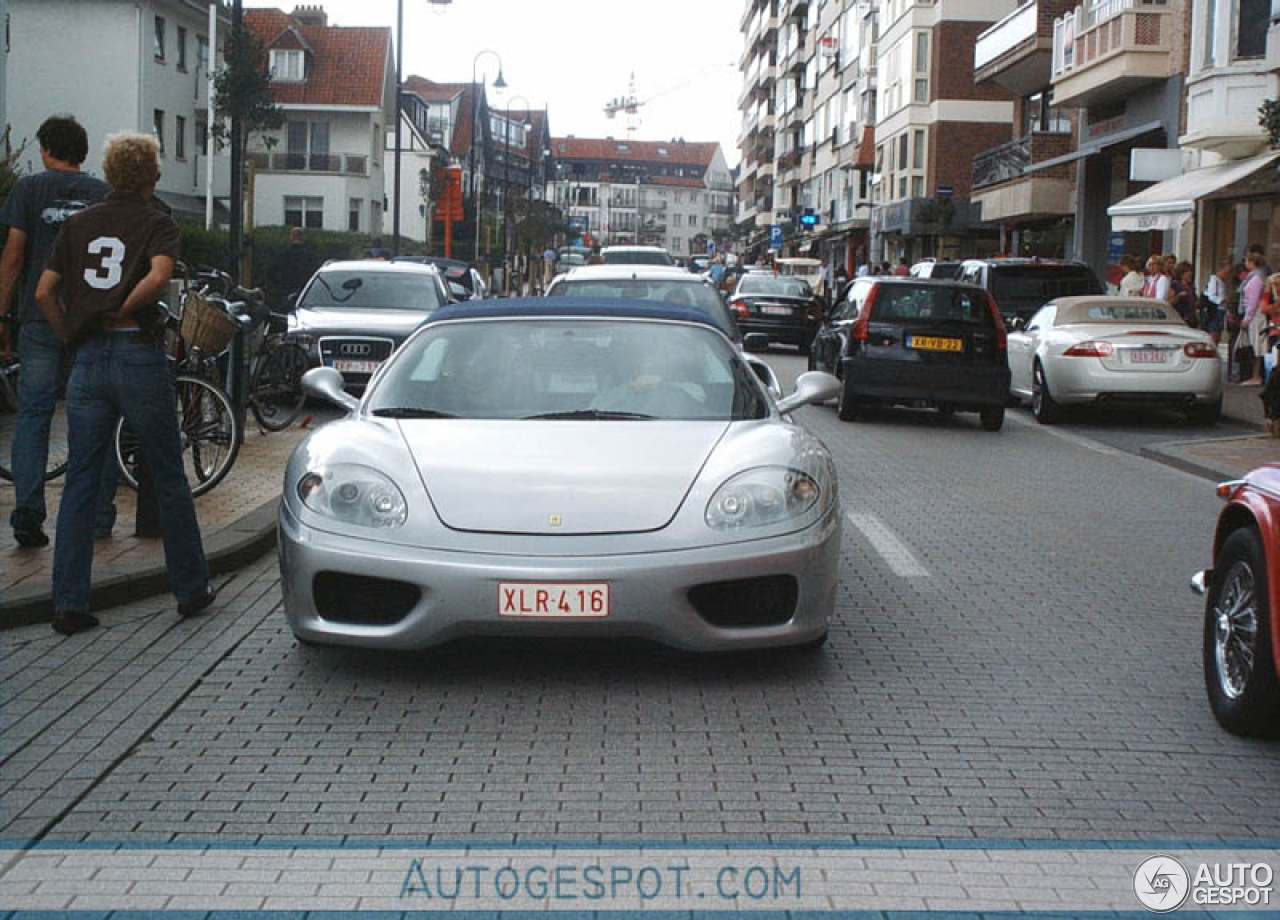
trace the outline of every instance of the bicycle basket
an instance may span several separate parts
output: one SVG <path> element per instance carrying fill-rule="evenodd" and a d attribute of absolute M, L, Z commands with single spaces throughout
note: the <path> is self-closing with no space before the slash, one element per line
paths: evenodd
<path fill-rule="evenodd" d="M 197 348 L 206 354 L 218 354 L 227 348 L 237 328 L 235 320 L 219 307 L 193 290 L 187 296 L 181 319 L 180 333 L 188 348 Z"/>

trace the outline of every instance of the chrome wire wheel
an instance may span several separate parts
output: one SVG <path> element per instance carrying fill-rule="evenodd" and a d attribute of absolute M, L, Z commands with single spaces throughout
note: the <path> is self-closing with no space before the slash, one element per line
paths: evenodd
<path fill-rule="evenodd" d="M 1229 569 L 1222 582 L 1223 587 L 1212 610 L 1214 621 L 1214 654 L 1219 687 L 1226 700 L 1237 700 L 1244 695 L 1254 670 L 1258 633 L 1258 613 L 1254 574 L 1247 562 L 1239 560 Z"/>

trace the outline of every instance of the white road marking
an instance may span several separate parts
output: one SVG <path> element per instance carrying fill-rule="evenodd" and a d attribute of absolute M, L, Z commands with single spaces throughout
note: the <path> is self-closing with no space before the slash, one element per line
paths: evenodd
<path fill-rule="evenodd" d="M 905 578 L 926 578 L 931 577 L 929 572 L 906 544 L 902 541 L 875 514 L 847 512 L 846 518 L 869 542 L 890 568 L 897 576 Z"/>

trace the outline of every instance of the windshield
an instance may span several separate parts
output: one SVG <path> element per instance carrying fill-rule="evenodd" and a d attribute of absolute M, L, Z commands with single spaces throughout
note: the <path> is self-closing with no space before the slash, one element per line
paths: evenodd
<path fill-rule="evenodd" d="M 1093 304 L 1086 303 L 1076 304 L 1061 309 L 1057 325 L 1108 323 L 1165 323 L 1185 325 L 1184 321 L 1173 308 L 1158 302 L 1148 301 L 1129 302 L 1113 301 Z"/>
<path fill-rule="evenodd" d="M 684 306 L 692 306 L 708 316 L 731 338 L 737 338 L 737 329 L 719 294 L 703 282 L 694 280 L 678 280 L 666 281 L 631 279 L 610 280 L 564 280 L 557 284 L 548 293 L 555 296 L 632 299 L 661 302 Z"/>
<path fill-rule="evenodd" d="M 884 284 L 875 297 L 871 320 L 877 322 L 894 322 L 921 321 L 962 323 L 986 327 L 994 326 L 994 316 L 989 308 L 986 294 L 980 290 L 945 287 L 917 287 L 908 285 Z"/>
<path fill-rule="evenodd" d="M 644 251 L 629 250 L 623 251 L 602 252 L 603 264 L 622 265 L 660 265 L 669 266 L 674 264 L 670 256 L 663 252 L 655 251 Z"/>
<path fill-rule="evenodd" d="M 345 309 L 400 309 L 430 313 L 443 305 L 440 291 L 433 275 L 416 272 L 398 272 L 347 270 L 335 270 L 319 272 L 305 292 L 299 306 L 312 309 L 340 308 Z"/>
<path fill-rule="evenodd" d="M 1007 302 L 1034 302 L 1036 306 L 1060 297 L 1103 293 L 1102 287 L 1087 267 L 1043 266 L 1001 267 L 992 270 L 990 288 L 995 301 L 1003 306 Z"/>
<path fill-rule="evenodd" d="M 742 277 L 737 293 L 744 294 L 767 294 L 771 295 L 808 298 L 813 296 L 812 289 L 808 282 L 798 278 L 748 274 Z"/>
<path fill-rule="evenodd" d="M 522 319 L 444 323 L 432 328 L 403 346 L 369 398 L 369 409 L 376 415 L 406 417 L 419 416 L 477 419 L 519 419 L 732 420 L 765 418 L 769 412 L 758 381 L 734 347 L 712 329 L 675 323 L 618 320 Z"/>

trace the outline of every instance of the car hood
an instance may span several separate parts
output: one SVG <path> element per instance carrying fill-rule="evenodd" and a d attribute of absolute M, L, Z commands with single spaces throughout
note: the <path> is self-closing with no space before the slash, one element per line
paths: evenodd
<path fill-rule="evenodd" d="M 339 333 L 366 334 L 384 333 L 403 339 L 431 316 L 427 310 L 388 309 L 384 310 L 366 308 L 354 309 L 321 309 L 299 308 L 294 315 L 296 330 L 318 335 Z"/>
<path fill-rule="evenodd" d="M 729 427 L 729 422 L 677 421 L 570 421 L 417 420 L 400 422 L 400 429 L 442 524 L 457 530 L 496 533 L 551 535 L 615 534 L 659 530 L 671 521 L 710 455 Z"/>

